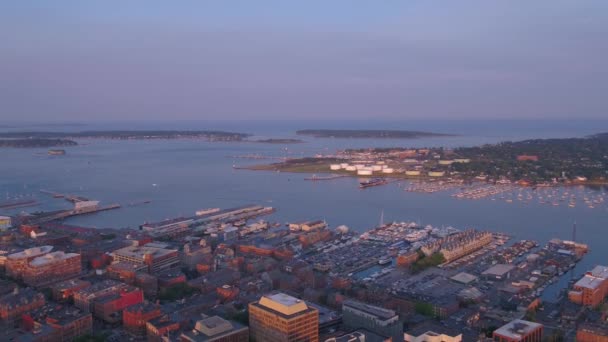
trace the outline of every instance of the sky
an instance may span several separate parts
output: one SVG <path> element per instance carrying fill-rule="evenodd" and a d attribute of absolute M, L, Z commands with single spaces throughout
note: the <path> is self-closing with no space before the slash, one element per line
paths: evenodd
<path fill-rule="evenodd" d="M 0 120 L 51 121 L 307 119 L 388 119 L 392 120 L 461 118 L 480 119 L 521 119 L 608 118 L 608 0 L 498 1 L 358 0 L 254 1 L 209 0 L 183 1 L 60 1 L 6 0 L 0 2 Z"/>

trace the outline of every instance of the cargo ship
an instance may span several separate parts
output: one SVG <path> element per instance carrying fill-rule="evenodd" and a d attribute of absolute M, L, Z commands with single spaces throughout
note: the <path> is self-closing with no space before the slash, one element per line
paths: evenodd
<path fill-rule="evenodd" d="M 361 182 L 360 183 L 359 187 L 363 189 L 364 188 L 365 188 L 382 185 L 386 184 L 389 182 L 384 178 L 374 178 Z"/>

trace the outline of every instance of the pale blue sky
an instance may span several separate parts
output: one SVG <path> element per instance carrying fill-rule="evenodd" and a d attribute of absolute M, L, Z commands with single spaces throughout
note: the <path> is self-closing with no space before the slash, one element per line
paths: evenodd
<path fill-rule="evenodd" d="M 382 118 L 389 119 L 429 118 L 558 118 L 573 117 L 608 118 L 608 0 L 579 1 L 565 0 L 543 1 L 430 1 L 426 0 L 384 1 L 229 1 L 42 1 L 10 0 L 0 2 L 0 118 L 7 120 L 124 120 L 281 118 L 300 119 Z"/>

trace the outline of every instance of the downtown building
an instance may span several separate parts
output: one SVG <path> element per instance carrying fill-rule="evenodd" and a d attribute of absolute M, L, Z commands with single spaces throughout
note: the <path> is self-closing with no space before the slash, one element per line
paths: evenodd
<path fill-rule="evenodd" d="M 541 324 L 518 319 L 510 322 L 503 326 L 497 329 L 493 333 L 493 340 L 497 342 L 541 342 L 543 334 L 543 325 Z"/>
<path fill-rule="evenodd" d="M 319 317 L 318 310 L 309 306 L 303 301 L 291 296 L 281 293 L 275 293 L 262 296 L 260 300 L 249 304 L 249 327 L 251 340 L 257 342 L 294 342 L 298 341 L 319 342 L 319 337 L 318 329 L 319 321 Z"/>
<path fill-rule="evenodd" d="M 36 257 L 24 265 L 22 276 L 23 280 L 27 285 L 35 287 L 43 287 L 58 282 L 77 277 L 81 274 L 82 268 L 80 254 L 57 251 Z"/>
<path fill-rule="evenodd" d="M 236 322 L 226 320 L 218 316 L 211 316 L 197 321 L 193 330 L 182 333 L 180 337 L 181 342 L 249 342 L 249 328 Z"/>
<path fill-rule="evenodd" d="M 346 327 L 350 329 L 365 329 L 379 335 L 384 339 L 390 338 L 394 341 L 403 341 L 404 338 L 403 325 L 395 311 L 371 305 L 353 300 L 345 300 L 342 306 L 343 322 Z"/>
<path fill-rule="evenodd" d="M 132 264 L 145 266 L 145 268 L 148 273 L 155 274 L 172 268 L 179 267 L 180 263 L 180 259 L 177 250 L 153 246 L 150 244 L 142 246 L 130 246 L 119 249 L 112 252 L 112 256 L 115 262 L 127 262 Z"/>
<path fill-rule="evenodd" d="M 85 312 L 91 312 L 95 317 L 110 323 L 118 322 L 122 320 L 123 310 L 133 305 L 143 302 L 143 294 L 142 290 L 136 287 L 112 280 L 105 280 L 78 291 L 74 293 L 74 305 Z"/>
<path fill-rule="evenodd" d="M 23 278 L 23 274 L 24 270 L 27 266 L 30 261 L 38 257 L 43 256 L 51 252 L 54 246 L 41 246 L 27 249 L 20 252 L 11 254 L 6 257 L 5 266 L 6 270 L 6 274 L 11 278 L 20 280 Z"/>

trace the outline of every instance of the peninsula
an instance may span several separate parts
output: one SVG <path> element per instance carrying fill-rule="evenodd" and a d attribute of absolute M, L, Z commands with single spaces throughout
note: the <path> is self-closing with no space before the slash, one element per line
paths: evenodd
<path fill-rule="evenodd" d="M 428 137 L 453 136 L 455 135 L 438 133 L 417 131 L 395 130 L 341 130 L 319 129 L 306 129 L 304 130 L 298 130 L 295 134 L 320 138 L 371 138 L 394 139 L 410 139 Z"/>
<path fill-rule="evenodd" d="M 110 130 L 108 131 L 92 131 L 70 132 L 31 131 L 15 132 L 8 132 L 0 133 L 0 138 L 27 139 L 35 138 L 42 139 L 119 139 L 123 140 L 164 139 L 201 139 L 209 141 L 240 141 L 249 136 L 250 134 L 219 131 L 189 130 L 182 131 L 178 130 Z"/>
<path fill-rule="evenodd" d="M 475 180 L 493 182 L 504 180 L 521 183 L 522 185 L 559 184 L 608 184 L 608 132 L 583 138 L 537 139 L 452 149 L 444 148 L 384 148 L 352 149 L 340 151 L 334 154 L 291 159 L 278 163 L 249 167 L 255 170 L 273 170 L 287 172 L 325 173 L 334 173 L 357 176 L 374 176 L 381 175 L 387 177 L 421 179 L 438 179 L 469 182 Z"/>
<path fill-rule="evenodd" d="M 35 138 L 29 139 L 0 139 L 0 148 L 42 148 L 62 146 L 74 146 L 78 144 L 74 141 L 65 139 L 57 139 Z"/>

